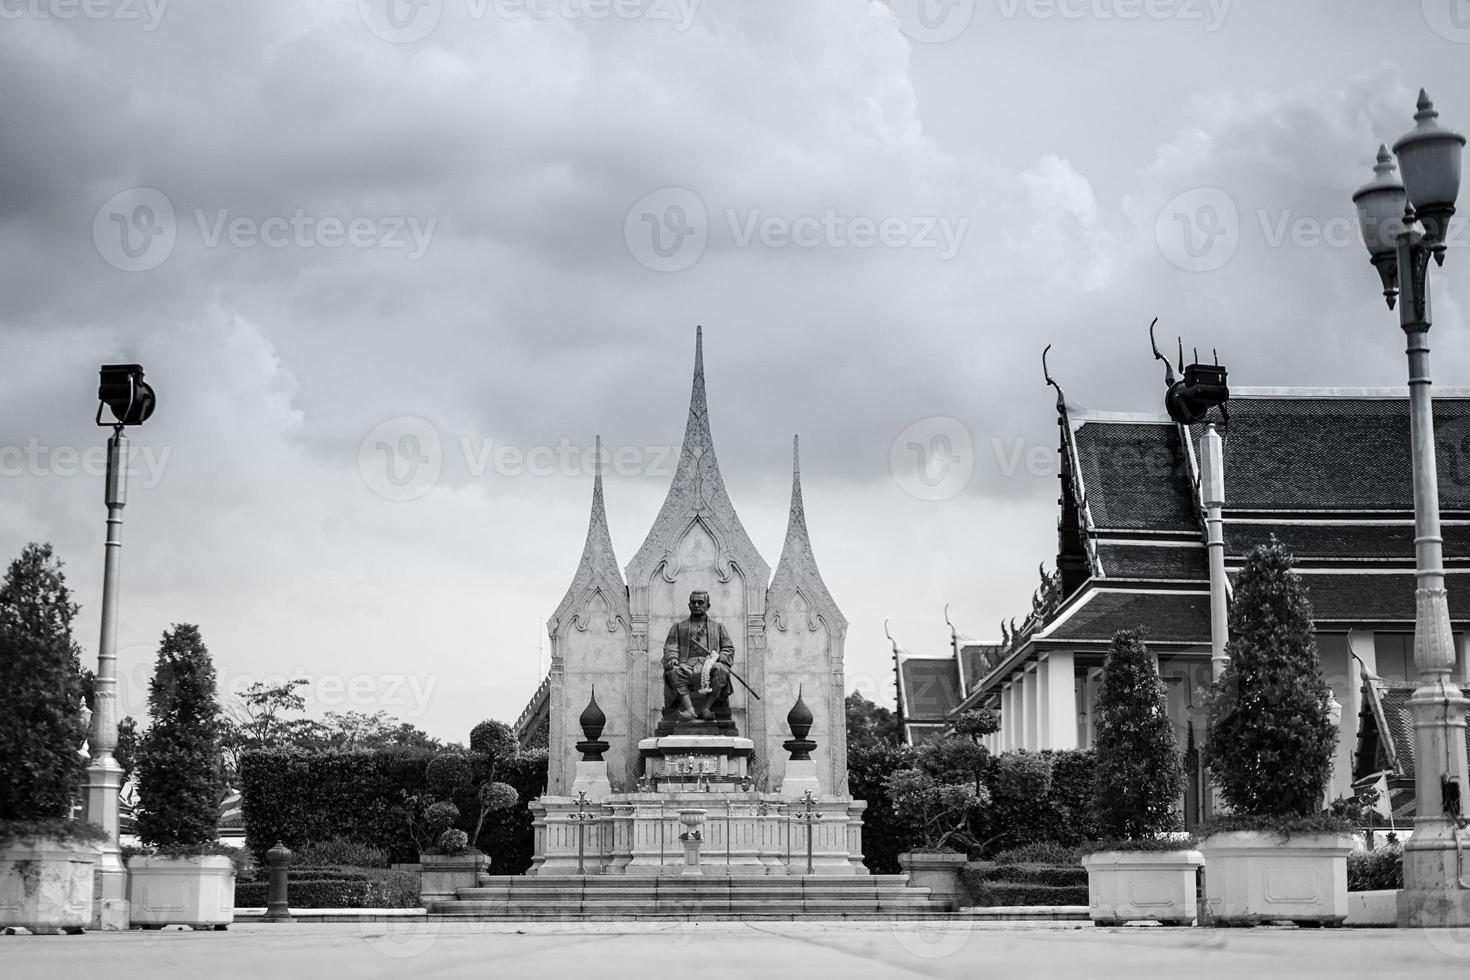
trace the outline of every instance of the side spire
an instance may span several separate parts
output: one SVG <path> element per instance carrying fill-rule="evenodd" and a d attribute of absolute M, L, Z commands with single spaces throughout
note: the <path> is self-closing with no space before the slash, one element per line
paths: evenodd
<path fill-rule="evenodd" d="M 616 629 L 617 618 L 622 618 L 627 625 L 631 620 L 627 590 L 615 556 L 606 514 L 602 475 L 602 448 L 599 434 L 595 442 L 593 494 L 587 532 L 581 558 L 572 583 L 548 624 L 548 631 L 554 638 L 560 630 L 573 625 L 583 630 L 595 625 L 588 606 L 598 594 L 605 609 L 605 627 L 610 630 Z"/>
<path fill-rule="evenodd" d="M 813 553 L 806 521 L 800 475 L 799 436 L 793 436 L 792 486 L 786 535 L 768 596 L 767 608 L 778 617 L 777 624 L 782 630 L 793 625 L 779 620 L 787 604 L 797 593 L 804 597 L 808 610 L 808 628 L 815 628 L 817 618 L 824 619 L 834 635 L 845 634 L 847 621 L 838 608 L 823 580 Z"/>

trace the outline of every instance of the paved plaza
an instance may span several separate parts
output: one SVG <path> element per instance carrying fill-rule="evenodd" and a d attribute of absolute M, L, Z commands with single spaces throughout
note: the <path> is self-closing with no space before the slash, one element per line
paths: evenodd
<path fill-rule="evenodd" d="M 88 976 L 162 978 L 313 978 L 503 978 L 629 980 L 694 973 L 705 980 L 728 977 L 844 978 L 850 980 L 912 976 L 952 978 L 1180 978 L 1369 977 L 1464 978 L 1470 970 L 1470 930 L 1234 930 L 1149 928 L 1101 929 L 1062 923 L 1052 927 L 956 922 L 588 923 L 574 924 L 448 923 L 409 920 L 397 923 L 234 925 L 226 932 L 140 932 L 62 937 L 0 937 L 0 960 L 6 980 L 66 980 Z"/>

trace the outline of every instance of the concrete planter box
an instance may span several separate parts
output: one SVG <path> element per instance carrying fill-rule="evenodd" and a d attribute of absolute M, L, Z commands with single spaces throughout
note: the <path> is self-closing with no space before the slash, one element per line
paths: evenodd
<path fill-rule="evenodd" d="M 1343 925 L 1351 927 L 1396 927 L 1399 890 L 1378 890 L 1348 893 L 1348 916 Z"/>
<path fill-rule="evenodd" d="M 39 933 L 82 932 L 92 918 L 95 867 L 99 859 L 97 847 L 88 843 L 62 842 L 48 837 L 16 842 L 0 851 L 0 927 L 17 926 Z"/>
<path fill-rule="evenodd" d="M 1199 847 L 1205 859 L 1206 912 L 1214 925 L 1231 926 L 1286 920 L 1305 925 L 1339 926 L 1348 915 L 1346 859 L 1353 848 L 1353 837 L 1339 834 L 1296 834 L 1289 837 L 1263 832 L 1230 832 L 1211 835 Z"/>
<path fill-rule="evenodd" d="M 912 886 L 929 888 L 931 899 L 945 903 L 948 911 L 954 911 L 961 906 L 961 874 L 968 860 L 966 855 L 952 852 L 909 852 L 898 855 L 900 866 L 909 876 Z"/>
<path fill-rule="evenodd" d="M 165 925 L 185 925 L 197 928 L 223 928 L 234 920 L 235 869 L 230 858 L 222 855 L 175 857 L 135 855 L 128 862 L 128 894 L 132 923 L 147 928 L 160 928 Z"/>
<path fill-rule="evenodd" d="M 420 905 L 432 910 L 434 902 L 455 900 L 458 889 L 478 887 L 482 874 L 487 876 L 490 863 L 489 855 L 472 850 L 461 854 L 451 855 L 420 854 Z"/>
<path fill-rule="evenodd" d="M 1131 920 L 1154 920 L 1169 925 L 1189 925 L 1197 918 L 1197 870 L 1205 861 L 1198 850 L 1173 851 L 1103 851 L 1084 856 L 1081 863 L 1088 872 L 1090 917 L 1097 925 L 1120 925 Z"/>

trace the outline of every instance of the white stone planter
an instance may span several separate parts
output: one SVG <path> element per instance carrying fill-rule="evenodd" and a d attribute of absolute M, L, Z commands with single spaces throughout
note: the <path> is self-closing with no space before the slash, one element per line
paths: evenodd
<path fill-rule="evenodd" d="M 98 861 L 98 850 L 93 844 L 58 841 L 50 838 L 38 838 L 16 842 L 0 851 L 0 926 L 19 926 L 34 932 L 54 933 L 58 931 L 81 932 L 90 923 L 92 916 L 95 867 Z"/>
<path fill-rule="evenodd" d="M 1303 925 L 1340 925 L 1348 914 L 1346 859 L 1353 848 L 1353 837 L 1339 834 L 1296 834 L 1286 837 L 1278 834 L 1255 832 L 1230 832 L 1211 835 L 1199 847 L 1205 859 L 1206 913 L 1212 924 L 1226 926 L 1288 920 Z"/>
<path fill-rule="evenodd" d="M 435 902 L 455 900 L 459 888 L 472 888 L 480 885 L 480 877 L 489 873 L 490 857 L 474 849 L 455 855 L 420 854 L 420 906 L 431 910 Z"/>
<path fill-rule="evenodd" d="M 171 924 L 203 928 L 223 928 L 234 920 L 235 869 L 230 858 L 222 855 L 175 857 L 135 855 L 128 862 L 128 896 L 132 923 L 147 928 L 158 928 Z"/>
<path fill-rule="evenodd" d="M 931 899 L 945 902 L 949 911 L 957 910 L 961 904 L 961 874 L 968 860 L 966 855 L 952 852 L 906 852 L 898 856 L 900 866 L 909 876 L 911 886 L 929 888 Z"/>
<path fill-rule="evenodd" d="M 1084 856 L 1081 863 L 1088 872 L 1090 917 L 1097 925 L 1119 925 L 1131 920 L 1155 920 L 1168 925 L 1190 925 L 1197 916 L 1197 870 L 1205 861 L 1198 850 L 1173 851 L 1103 851 Z"/>

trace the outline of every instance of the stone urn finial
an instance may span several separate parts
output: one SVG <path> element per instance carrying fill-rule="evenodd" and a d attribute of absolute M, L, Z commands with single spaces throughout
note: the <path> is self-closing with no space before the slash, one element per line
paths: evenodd
<path fill-rule="evenodd" d="M 576 744 L 577 750 L 583 754 L 583 762 L 603 762 L 603 755 L 611 746 L 605 741 L 601 740 L 601 736 L 606 726 L 607 720 L 606 716 L 596 701 L 594 686 L 588 703 L 579 717 L 579 722 L 584 734 L 584 740 Z"/>
<path fill-rule="evenodd" d="M 814 723 L 814 717 L 810 708 L 806 705 L 802 696 L 802 690 L 799 686 L 798 698 L 786 717 L 793 738 L 783 743 L 783 747 L 791 753 L 791 761 L 809 761 L 811 752 L 817 747 L 815 742 L 807 737 Z"/>

